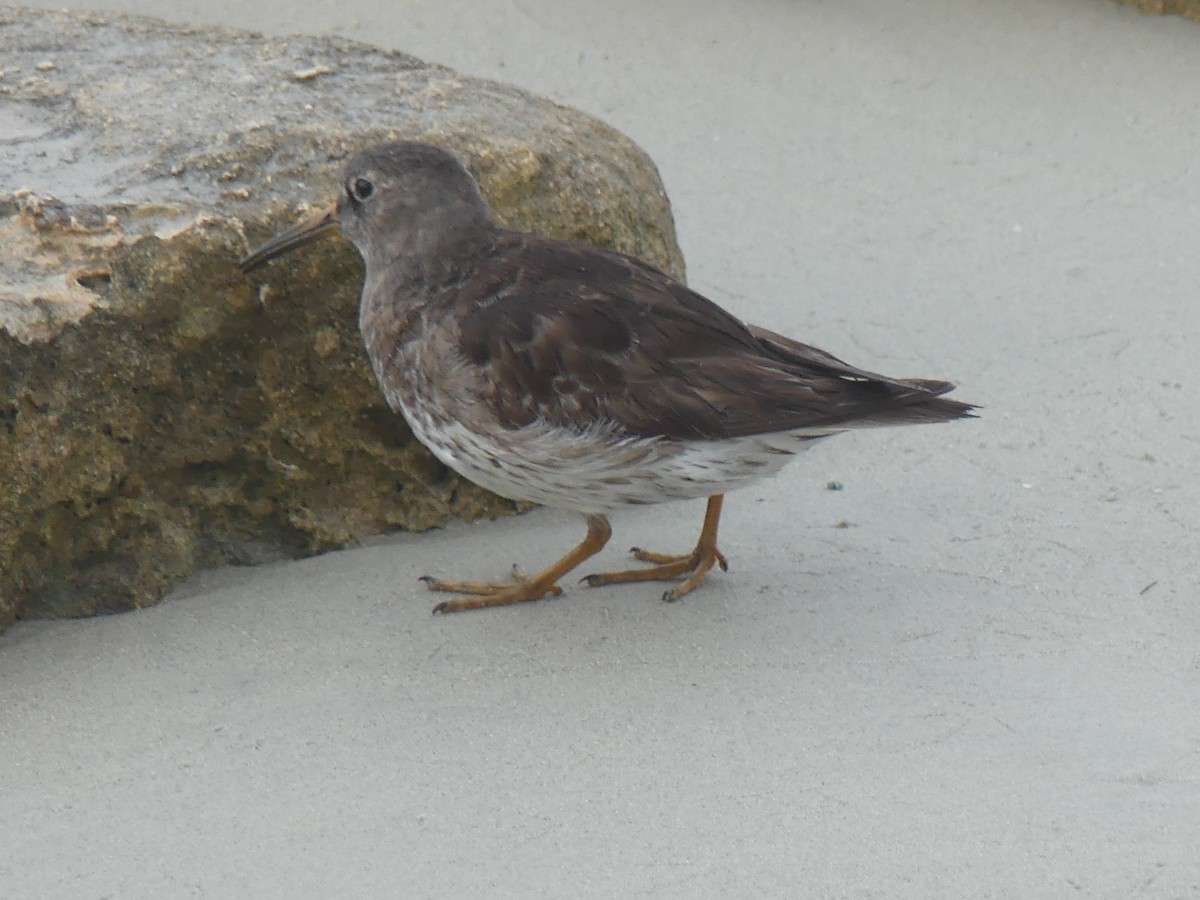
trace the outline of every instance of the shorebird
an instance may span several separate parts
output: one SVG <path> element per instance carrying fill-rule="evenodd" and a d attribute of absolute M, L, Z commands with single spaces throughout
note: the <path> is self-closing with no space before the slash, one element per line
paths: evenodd
<path fill-rule="evenodd" d="M 607 514 L 630 506 L 708 497 L 700 538 L 692 552 L 676 555 L 633 550 L 642 567 L 585 576 L 588 586 L 655 580 L 680 580 L 662 596 L 672 602 L 697 587 L 714 565 L 727 568 L 716 538 L 724 494 L 769 476 L 817 441 L 856 428 L 942 422 L 971 416 L 974 406 L 941 396 L 955 387 L 947 381 L 888 377 L 854 367 L 819 349 L 743 321 L 647 263 L 606 249 L 502 229 L 497 225 L 473 178 L 452 154 L 425 143 L 401 141 L 372 146 L 349 160 L 337 202 L 263 245 L 239 262 L 244 272 L 337 229 L 357 247 L 367 266 L 358 319 L 368 355 L 387 402 L 440 461 L 464 477 L 502 496 L 580 512 L 588 522 L 586 538 L 558 561 L 530 578 L 514 568 L 512 580 L 480 583 L 423 578 L 429 589 L 463 595 L 435 605 L 435 613 L 511 604 L 559 594 L 561 578 L 603 548 L 612 534 Z"/>

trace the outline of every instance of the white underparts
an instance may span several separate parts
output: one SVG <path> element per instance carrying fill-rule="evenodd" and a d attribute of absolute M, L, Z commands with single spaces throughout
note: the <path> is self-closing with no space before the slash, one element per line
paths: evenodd
<path fill-rule="evenodd" d="M 785 433 L 716 440 L 686 440 L 622 437 L 611 427 L 595 426 L 584 429 L 570 429 L 539 422 L 518 429 L 502 430 L 485 435 L 467 428 L 461 421 L 438 419 L 420 409 L 401 403 L 401 410 L 416 436 L 443 463 L 466 478 L 502 496 L 585 513 L 606 513 L 633 504 L 648 504 L 698 498 L 729 492 L 774 473 L 817 439 L 837 432 Z"/>

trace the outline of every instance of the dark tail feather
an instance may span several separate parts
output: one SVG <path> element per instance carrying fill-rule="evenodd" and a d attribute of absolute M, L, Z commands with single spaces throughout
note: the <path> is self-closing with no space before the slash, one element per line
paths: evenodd
<path fill-rule="evenodd" d="M 973 411 L 980 408 L 976 405 L 940 396 L 955 389 L 954 383 L 938 380 L 909 378 L 900 380 L 904 383 L 917 388 L 928 395 L 928 399 L 916 399 L 908 404 L 881 415 L 874 420 L 881 423 L 910 424 L 943 422 L 964 418 L 973 418 L 977 417 Z"/>
<path fill-rule="evenodd" d="M 904 378 L 895 380 L 916 387 L 933 395 L 938 396 L 949 392 L 955 389 L 956 385 L 948 381 L 916 378 Z"/>

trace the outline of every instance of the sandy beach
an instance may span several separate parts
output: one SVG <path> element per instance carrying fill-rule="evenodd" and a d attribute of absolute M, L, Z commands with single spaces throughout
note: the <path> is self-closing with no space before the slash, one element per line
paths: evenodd
<path fill-rule="evenodd" d="M 550 563 L 584 532 L 581 518 L 556 511 L 385 537 L 315 559 L 202 573 L 151 610 L 86 621 L 19 622 L 0 638 L 0 894 L 7 898 L 456 897 L 1177 898 L 1200 897 L 1200 392 L 1196 54 L 1200 25 L 1093 0 L 880 3 L 684 2 L 318 2 L 276 8 L 141 0 L 102 8 L 281 33 L 341 34 L 520 86 L 599 116 L 637 140 L 657 163 L 670 194 L 691 285 L 739 315 L 879 372 L 955 380 L 958 397 L 984 407 L 978 421 L 841 436 L 818 446 L 773 479 L 727 497 L 720 541 L 731 565 L 677 604 L 661 604 L 657 585 L 566 589 L 561 599 L 437 618 L 420 574 L 482 579 Z M 693 545 L 704 507 L 698 501 L 620 514 L 596 570 L 620 568 L 631 545 L 681 551 Z"/>

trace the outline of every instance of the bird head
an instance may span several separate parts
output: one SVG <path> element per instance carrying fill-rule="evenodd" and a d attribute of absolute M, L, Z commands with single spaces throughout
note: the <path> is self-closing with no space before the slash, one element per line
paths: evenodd
<path fill-rule="evenodd" d="M 481 243 L 496 227 L 474 179 L 452 154 L 428 144 L 406 140 L 375 145 L 354 156 L 345 168 L 338 200 L 262 245 L 238 262 L 243 272 L 248 272 L 273 259 L 325 236 L 337 229 L 356 246 L 369 267 L 387 264 L 398 258 L 419 257 L 442 250 Z"/>

